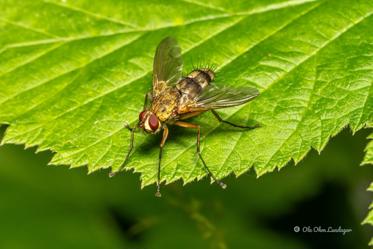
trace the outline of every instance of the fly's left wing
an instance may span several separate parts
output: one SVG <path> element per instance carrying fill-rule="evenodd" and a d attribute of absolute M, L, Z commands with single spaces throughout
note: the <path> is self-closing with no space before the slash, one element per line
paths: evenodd
<path fill-rule="evenodd" d="M 157 95 L 167 86 L 176 84 L 182 76 L 182 68 L 183 64 L 181 56 L 181 50 L 176 40 L 170 37 L 167 37 L 161 41 L 156 50 L 153 66 L 153 96 Z"/>
<path fill-rule="evenodd" d="M 245 103 L 250 101 L 259 95 L 259 91 L 254 88 L 233 88 L 225 87 L 219 88 L 214 86 L 210 86 L 202 92 L 200 96 L 193 101 L 180 108 L 179 114 L 190 112 L 195 112 L 206 111 L 212 109 L 217 109 L 236 106 L 241 105 Z"/>

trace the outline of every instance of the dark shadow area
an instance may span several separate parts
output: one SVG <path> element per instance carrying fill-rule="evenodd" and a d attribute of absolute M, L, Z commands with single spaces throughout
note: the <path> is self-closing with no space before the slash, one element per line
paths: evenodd
<path fill-rule="evenodd" d="M 136 143 L 136 133 L 135 136 L 135 149 L 139 151 L 141 153 L 146 153 L 151 150 L 158 148 L 160 143 L 162 134 L 161 133 L 159 134 L 146 134 L 146 137 L 143 143 L 139 144 L 140 143 Z"/>
<path fill-rule="evenodd" d="M 184 138 L 188 138 L 195 142 L 196 142 L 197 130 L 185 128 L 174 125 L 168 125 L 169 131 L 169 136 L 166 142 L 166 144 L 173 140 L 173 142 L 180 142 L 179 140 Z M 162 130 L 157 134 L 148 134 L 139 129 L 138 128 L 134 138 L 136 142 L 136 134 L 142 133 L 146 135 L 146 139 L 142 144 L 136 145 L 138 147 L 136 149 L 141 153 L 146 153 L 151 150 L 158 148 L 162 137 Z M 211 113 L 204 113 L 200 115 L 211 115 L 211 121 L 214 126 L 217 125 L 220 125 L 211 132 L 216 133 L 225 133 L 228 137 L 231 132 L 251 132 L 253 129 L 247 129 L 238 127 L 234 127 L 226 123 L 222 123 L 215 119 Z M 261 127 L 259 123 L 254 120 L 248 120 L 245 122 L 241 120 L 233 119 L 235 120 L 227 119 L 223 119 L 235 124 L 247 126 L 259 126 L 254 128 L 255 129 L 260 129 Z M 195 117 L 184 121 L 195 124 L 199 124 L 201 127 L 201 134 L 202 140 L 204 139 L 206 134 L 205 129 L 212 125 L 210 124 L 202 123 L 197 120 L 199 119 Z"/>
<path fill-rule="evenodd" d="M 5 134 L 6 128 L 7 130 L 8 125 L 4 125 L 0 124 L 0 142 L 1 142 Z"/>
<path fill-rule="evenodd" d="M 140 227 L 139 221 L 135 220 L 131 215 L 127 215 L 122 211 L 112 207 L 108 209 L 109 213 L 115 222 L 116 226 L 117 226 L 119 231 L 124 238 L 130 242 L 139 242 L 143 240 L 143 236 L 144 230 L 142 229 L 138 229 L 136 228 Z"/>

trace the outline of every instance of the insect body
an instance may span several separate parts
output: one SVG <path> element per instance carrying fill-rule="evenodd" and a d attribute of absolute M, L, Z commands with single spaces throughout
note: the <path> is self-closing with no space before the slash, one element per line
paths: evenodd
<path fill-rule="evenodd" d="M 160 176 L 162 153 L 169 132 L 168 125 L 175 125 L 187 128 L 192 128 L 197 130 L 197 153 L 206 171 L 221 187 L 225 188 L 225 184 L 217 179 L 205 163 L 200 152 L 200 125 L 185 122 L 184 120 L 210 110 L 219 121 L 236 127 L 252 129 L 256 126 L 242 126 L 231 123 L 222 119 L 214 109 L 236 106 L 247 102 L 258 96 L 259 92 L 253 88 L 244 88 L 236 89 L 225 87 L 216 87 L 211 82 L 215 79 L 215 74 L 211 69 L 205 68 L 197 69 L 188 74 L 186 77 L 182 77 L 182 65 L 181 51 L 175 39 L 168 37 L 161 41 L 157 48 L 154 60 L 153 69 L 153 90 L 145 95 L 145 101 L 143 110 L 139 115 L 139 122 L 135 127 L 131 128 L 131 138 L 130 147 L 125 160 L 122 166 L 118 171 L 120 171 L 128 160 L 133 147 L 134 135 L 136 128 L 142 128 L 146 133 L 156 134 L 163 130 L 160 146 L 157 175 L 157 189 L 156 196 L 161 196 L 160 191 Z"/>

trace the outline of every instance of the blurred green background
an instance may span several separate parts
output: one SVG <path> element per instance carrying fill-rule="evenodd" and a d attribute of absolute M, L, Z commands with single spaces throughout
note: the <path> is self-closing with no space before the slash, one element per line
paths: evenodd
<path fill-rule="evenodd" d="M 373 176 L 369 167 L 359 167 L 370 130 L 363 130 L 353 136 L 346 128 L 341 134 L 333 138 L 321 154 L 313 151 L 300 163 L 296 166 L 291 163 L 279 172 L 275 172 L 263 176 L 258 179 L 252 171 L 238 178 L 231 176 L 224 180 L 229 186 L 225 191 L 205 180 L 184 186 L 179 182 L 163 187 L 163 198 L 154 198 L 155 186 L 150 186 L 140 191 L 139 175 L 128 172 L 109 179 L 105 170 L 88 176 L 85 168 L 74 169 L 70 170 L 66 167 L 46 166 L 52 155 L 48 152 L 34 154 L 35 148 L 24 150 L 23 146 L 7 145 L 0 147 L 0 248 L 39 248 L 116 248 L 141 249 L 164 248 L 297 248 L 366 248 L 372 232 L 371 227 L 359 225 L 366 215 L 371 196 L 366 190 Z M 305 226 L 315 226 L 353 229 L 345 235 L 338 233 L 314 233 L 294 232 L 295 225 L 301 228 Z"/>

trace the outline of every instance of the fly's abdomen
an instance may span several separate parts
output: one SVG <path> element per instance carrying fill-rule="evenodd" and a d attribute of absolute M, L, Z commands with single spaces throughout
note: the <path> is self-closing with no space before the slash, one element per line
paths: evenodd
<path fill-rule="evenodd" d="M 207 87 L 214 78 L 214 74 L 212 70 L 208 69 L 199 69 L 192 71 L 188 76 L 180 80 L 177 85 L 177 88 L 184 97 L 184 98 L 193 99 L 199 95 L 205 87 Z"/>
<path fill-rule="evenodd" d="M 188 76 L 190 78 L 191 78 L 203 88 L 207 87 L 211 81 L 213 81 L 215 76 L 214 72 L 210 69 L 206 68 L 201 68 L 203 69 L 197 69 L 191 72 Z"/>

